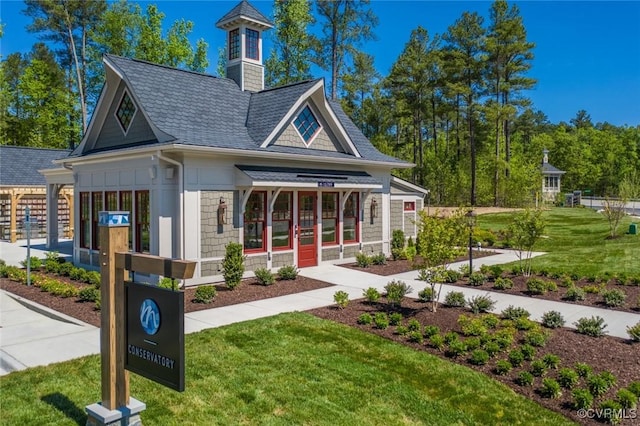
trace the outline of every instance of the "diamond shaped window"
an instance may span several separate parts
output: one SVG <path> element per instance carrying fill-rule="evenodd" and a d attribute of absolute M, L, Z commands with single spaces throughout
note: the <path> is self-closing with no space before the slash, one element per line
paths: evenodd
<path fill-rule="evenodd" d="M 308 105 L 301 112 L 295 120 L 294 123 L 297 129 L 307 145 L 313 137 L 321 127 L 318 121 L 312 112 Z"/>
<path fill-rule="evenodd" d="M 127 92 L 125 92 L 116 113 L 116 116 L 124 132 L 127 133 L 128 130 L 136 111 L 136 107 Z"/>

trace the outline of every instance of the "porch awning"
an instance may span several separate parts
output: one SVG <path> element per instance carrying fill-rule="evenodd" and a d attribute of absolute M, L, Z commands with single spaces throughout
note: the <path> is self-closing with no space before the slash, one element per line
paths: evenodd
<path fill-rule="evenodd" d="M 354 171 L 279 167 L 265 166 L 236 165 L 238 186 L 258 187 L 323 188 L 377 189 L 383 188 L 381 180 L 373 177 L 364 171 Z"/>

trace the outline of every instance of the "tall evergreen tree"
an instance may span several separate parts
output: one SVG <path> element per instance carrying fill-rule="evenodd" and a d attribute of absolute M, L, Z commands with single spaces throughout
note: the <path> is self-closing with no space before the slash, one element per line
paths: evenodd
<path fill-rule="evenodd" d="M 343 78 L 343 96 L 341 102 L 344 110 L 351 118 L 358 127 L 364 132 L 365 128 L 364 105 L 365 101 L 372 93 L 379 77 L 374 65 L 374 58 L 370 55 L 359 51 L 354 54 L 353 66 L 348 68 L 347 72 Z"/>
<path fill-rule="evenodd" d="M 265 63 L 265 84 L 270 87 L 292 83 L 311 78 L 310 69 L 312 39 L 307 29 L 313 22 L 309 0 L 274 0 L 274 14 L 275 34 L 272 51 Z"/>
<path fill-rule="evenodd" d="M 314 43 L 315 56 L 313 61 L 322 68 L 331 71 L 331 86 L 330 95 L 333 100 L 337 99 L 339 83 L 342 79 L 347 57 L 354 54 L 358 50 L 358 46 L 363 42 L 374 38 L 373 28 L 377 25 L 378 19 L 369 7 L 369 0 L 317 0 L 316 3 L 319 20 L 322 26 L 323 36 Z"/>

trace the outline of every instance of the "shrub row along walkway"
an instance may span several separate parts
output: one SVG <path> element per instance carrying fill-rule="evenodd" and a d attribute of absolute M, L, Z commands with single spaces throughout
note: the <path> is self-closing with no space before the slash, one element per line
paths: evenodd
<path fill-rule="evenodd" d="M 0 333 L 0 375 L 10 371 L 67 360 L 86 355 L 99 353 L 99 329 L 39 306 L 34 307 L 30 301 L 22 300 L 18 303 L 14 296 L 0 291 L 1 324 Z M 301 293 L 194 312 L 185 314 L 185 333 L 191 333 L 232 323 L 266 317 L 285 312 L 302 311 L 334 304 L 333 295 L 338 289 L 347 292 L 350 299 L 361 298 L 364 288 L 373 287 L 382 292 L 388 281 L 400 279 L 413 287 L 410 297 L 418 298 L 418 292 L 425 287 L 425 283 L 417 280 L 418 270 L 386 277 L 334 265 L 323 265 L 300 270 L 301 275 L 331 283 L 336 286 Z M 613 336 L 627 338 L 626 328 L 640 322 L 640 315 L 636 314 L 544 300 L 495 292 L 490 292 L 492 299 L 496 301 L 495 312 L 500 312 L 509 305 L 521 306 L 532 314 L 532 319 L 540 319 L 543 313 L 552 310 L 561 312 L 570 328 L 578 318 L 597 315 L 603 318 L 608 325 L 606 332 Z M 474 262 L 477 269 L 483 264 L 503 264 L 517 259 L 514 251 L 500 250 L 498 255 L 478 259 Z M 465 288 L 443 285 L 441 299 L 451 290 L 464 292 L 466 298 L 489 292 L 472 288 Z M 450 265 L 455 270 L 467 262 Z"/>

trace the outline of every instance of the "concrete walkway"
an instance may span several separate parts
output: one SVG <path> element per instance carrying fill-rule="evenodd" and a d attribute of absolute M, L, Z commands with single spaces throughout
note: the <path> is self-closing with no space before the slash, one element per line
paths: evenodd
<path fill-rule="evenodd" d="M 99 353 L 99 329 L 10 294 L 0 291 L 0 375 L 16 370 L 67 360 L 87 355 Z M 333 265 L 322 265 L 301 270 L 300 275 L 329 282 L 336 286 L 279 297 L 189 313 L 185 314 L 185 333 L 191 333 L 228 324 L 270 316 L 285 312 L 302 311 L 334 304 L 333 295 L 338 290 L 346 291 L 351 299 L 361 298 L 364 289 L 371 287 L 382 290 L 389 281 L 399 278 L 413 287 L 412 297 L 417 298 L 418 292 L 425 287 L 424 283 L 417 280 L 418 272 L 414 271 L 386 277 Z M 522 306 L 531 312 L 533 319 L 540 319 L 543 313 L 552 310 L 561 312 L 569 328 L 578 318 L 599 315 L 608 323 L 607 333 L 613 336 L 627 338 L 626 327 L 640 322 L 640 315 L 636 314 L 549 301 L 521 296 L 509 295 L 495 292 L 490 294 L 496 302 L 495 312 L 500 312 L 509 305 Z M 512 251 L 501 251 L 498 255 L 476 259 L 476 268 L 483 264 L 500 264 L 517 260 Z M 462 291 L 466 298 L 489 292 L 472 288 L 444 285 L 441 294 L 441 301 L 450 290 Z M 466 262 L 450 265 L 454 270 Z"/>

